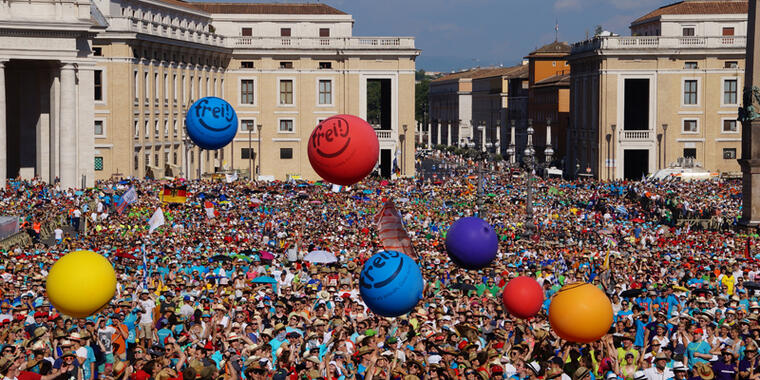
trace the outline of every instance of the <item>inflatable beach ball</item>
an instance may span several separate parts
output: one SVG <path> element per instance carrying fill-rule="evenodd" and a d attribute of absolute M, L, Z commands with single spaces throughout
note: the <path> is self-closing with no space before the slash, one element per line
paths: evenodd
<path fill-rule="evenodd" d="M 92 251 L 77 251 L 66 254 L 56 261 L 51 268 L 46 280 L 46 289 L 50 303 L 61 313 L 76 318 L 85 318 L 99 311 L 110 302 L 116 292 L 116 276 L 112 264 L 104 257 Z"/>
<path fill-rule="evenodd" d="M 364 119 L 351 115 L 335 115 L 319 123 L 313 131 L 309 139 L 307 152 L 311 166 L 320 177 L 331 183 L 345 186 L 355 184 L 367 176 L 374 168 L 377 162 L 379 154 L 379 142 L 375 131 Z"/>
<path fill-rule="evenodd" d="M 413 259 L 402 253 L 395 251 L 381 251 L 371 257 L 365 262 L 360 275 L 360 294 L 364 302 L 374 313 L 386 317 L 394 317 L 406 314 L 412 310 L 422 298 L 423 280 L 419 266 Z"/>
<path fill-rule="evenodd" d="M 186 125 L 187 133 L 191 140 L 202 149 L 209 150 L 214 150 L 222 148 L 232 141 L 237 132 L 238 126 L 238 119 L 235 111 L 231 105 L 226 101 L 220 98 L 214 97 L 205 97 L 194 102 L 186 112 Z"/>

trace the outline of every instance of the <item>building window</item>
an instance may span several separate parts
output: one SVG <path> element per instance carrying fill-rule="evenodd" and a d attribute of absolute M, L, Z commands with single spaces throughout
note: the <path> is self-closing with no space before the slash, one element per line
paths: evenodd
<path fill-rule="evenodd" d="M 173 122 L 173 135 L 176 137 L 178 134 L 178 124 L 176 118 Z"/>
<path fill-rule="evenodd" d="M 159 99 L 159 82 L 159 74 L 157 73 L 154 74 L 154 79 L 153 83 L 154 87 L 154 97 L 156 101 Z"/>
<path fill-rule="evenodd" d="M 144 127 L 144 138 L 148 139 L 150 135 L 149 122 L 148 120 L 145 120 Z"/>
<path fill-rule="evenodd" d="M 294 132 L 293 124 L 293 120 L 287 119 L 285 120 L 280 120 L 279 123 L 279 132 L 284 133 L 290 133 Z"/>
<path fill-rule="evenodd" d="M 691 36 L 695 36 L 695 28 L 693 27 L 686 27 L 682 28 L 682 36 L 686 37 Z"/>
<path fill-rule="evenodd" d="M 105 135 L 104 127 L 103 122 L 102 120 L 95 120 L 94 123 L 94 135 L 97 137 L 101 137 Z"/>
<path fill-rule="evenodd" d="M 683 123 L 683 133 L 694 133 L 698 132 L 697 125 L 697 120 L 684 120 Z"/>
<path fill-rule="evenodd" d="M 697 69 L 698 67 L 698 63 L 696 62 L 685 62 L 685 69 Z"/>
<path fill-rule="evenodd" d="M 331 69 L 332 67 L 331 62 L 319 62 L 319 69 Z"/>
<path fill-rule="evenodd" d="M 736 159 L 737 148 L 723 148 L 723 159 Z"/>
<path fill-rule="evenodd" d="M 319 105 L 332 105 L 332 80 L 319 80 Z"/>
<path fill-rule="evenodd" d="M 723 120 L 723 127 L 722 132 L 727 133 L 731 133 L 738 132 L 737 125 L 737 121 L 733 119 L 727 119 Z"/>
<path fill-rule="evenodd" d="M 241 80 L 241 104 L 254 104 L 254 80 L 247 79 L 249 80 Z"/>
<path fill-rule="evenodd" d="M 134 170 L 138 170 L 139 168 L 139 153 L 135 153 L 134 158 L 133 156 L 134 162 Z"/>
<path fill-rule="evenodd" d="M 175 73 L 173 76 L 173 99 L 176 104 L 176 102 L 178 98 L 177 92 L 178 94 L 177 76 Z"/>
<path fill-rule="evenodd" d="M 159 155 L 160 154 L 156 153 L 154 155 L 154 165 L 157 166 L 158 166 L 160 162 L 159 159 Z"/>
<path fill-rule="evenodd" d="M 284 105 L 293 105 L 293 80 L 280 80 L 280 100 L 279 104 Z"/>
<path fill-rule="evenodd" d="M 174 152 L 173 153 L 173 164 L 176 165 L 178 164 L 178 155 L 176 151 Z"/>
<path fill-rule="evenodd" d="M 135 139 L 139 138 L 139 122 L 138 120 L 134 120 L 134 137 Z"/>
<path fill-rule="evenodd" d="M 168 90 L 169 86 L 168 79 L 168 75 L 166 72 L 164 75 L 164 79 L 162 91 L 163 91 L 164 97 L 165 102 L 168 102 L 169 97 Z"/>
<path fill-rule="evenodd" d="M 241 151 L 241 159 L 255 159 L 255 151 L 251 148 L 242 148 Z"/>
<path fill-rule="evenodd" d="M 101 70 L 94 70 L 94 100 L 97 101 L 102 101 L 103 99 L 103 76 L 102 78 L 103 71 Z"/>
<path fill-rule="evenodd" d="M 692 158 L 696 159 L 697 154 L 696 153 L 696 148 L 684 148 L 683 151 L 683 157 L 686 158 Z"/>
<path fill-rule="evenodd" d="M 722 36 L 734 36 L 735 34 L 735 28 L 733 27 L 723 27 L 722 30 Z"/>
<path fill-rule="evenodd" d="M 242 61 L 241 64 L 241 68 L 248 69 L 253 69 L 254 67 L 254 62 L 252 61 Z"/>
<path fill-rule="evenodd" d="M 102 56 L 102 47 L 93 47 L 93 55 L 96 56 Z"/>
<path fill-rule="evenodd" d="M 139 75 L 137 71 L 134 71 L 134 90 L 135 102 L 137 102 L 139 97 Z"/>
<path fill-rule="evenodd" d="M 248 132 L 250 133 L 255 132 L 255 121 L 251 119 L 241 119 L 241 124 L 240 131 L 243 132 Z"/>
<path fill-rule="evenodd" d="M 689 105 L 694 105 L 698 104 L 697 101 L 697 80 L 684 80 L 684 104 Z"/>
<path fill-rule="evenodd" d="M 157 138 L 159 137 L 159 121 L 157 120 L 155 120 L 154 125 L 154 137 Z"/>
<path fill-rule="evenodd" d="M 292 159 L 293 157 L 293 148 L 280 148 L 280 159 Z"/>
<path fill-rule="evenodd" d="M 738 68 L 738 62 L 736 61 L 725 61 L 724 64 L 724 68 L 730 69 L 734 69 Z"/>
<path fill-rule="evenodd" d="M 250 27 L 245 27 L 241 28 L 241 36 L 252 36 L 252 28 Z"/>
<path fill-rule="evenodd" d="M 293 62 L 291 61 L 281 61 L 280 64 L 280 69 L 292 69 L 293 67 Z"/>
<path fill-rule="evenodd" d="M 169 124 L 168 120 L 165 120 L 164 123 L 164 136 L 168 136 L 169 132 Z"/>
<path fill-rule="evenodd" d="M 98 156 L 94 157 L 94 170 L 97 171 L 102 171 L 103 169 L 103 157 L 96 157 Z"/>
<path fill-rule="evenodd" d="M 724 80 L 723 85 L 723 100 L 724 104 L 734 105 L 737 104 L 737 79 L 727 79 L 729 80 Z"/>
<path fill-rule="evenodd" d="M 281 37 L 290 37 L 291 35 L 291 28 L 282 28 L 280 29 L 281 33 Z"/>
<path fill-rule="evenodd" d="M 328 28 L 320 28 L 319 31 L 319 37 L 330 37 L 330 29 Z"/>

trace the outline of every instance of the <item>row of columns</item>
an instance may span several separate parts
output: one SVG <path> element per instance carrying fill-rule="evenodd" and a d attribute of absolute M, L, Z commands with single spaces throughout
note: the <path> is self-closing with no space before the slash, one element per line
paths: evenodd
<path fill-rule="evenodd" d="M 53 133 L 46 133 L 49 139 L 47 143 L 51 145 L 53 149 L 41 151 L 47 151 L 49 156 L 46 162 L 50 163 L 48 168 L 41 168 L 38 161 L 37 170 L 43 170 L 48 169 L 52 177 L 57 173 L 59 177 L 62 188 L 69 188 L 78 186 L 77 179 L 77 168 L 82 164 L 78 160 L 78 148 L 89 149 L 79 146 L 83 143 L 92 146 L 86 141 L 78 141 L 77 120 L 78 113 L 77 100 L 76 66 L 72 63 L 63 63 L 60 68 L 60 108 L 54 107 L 55 102 L 51 102 L 51 114 L 55 114 L 55 120 L 49 118 L 49 124 L 43 128 L 54 126 L 59 123 L 60 129 L 55 137 Z M 0 59 L 0 188 L 5 188 L 8 176 L 7 166 L 8 162 L 7 151 L 8 142 L 7 137 L 7 110 L 5 73 L 7 60 Z M 40 129 L 36 131 L 38 137 L 35 142 L 41 150 Z M 57 138 L 59 144 L 49 143 Z M 36 160 L 42 159 L 38 153 Z M 90 119 L 86 118 L 82 122 L 86 122 Z M 43 175 L 39 171 L 36 175 Z M 82 137 L 87 140 L 87 135 Z"/>

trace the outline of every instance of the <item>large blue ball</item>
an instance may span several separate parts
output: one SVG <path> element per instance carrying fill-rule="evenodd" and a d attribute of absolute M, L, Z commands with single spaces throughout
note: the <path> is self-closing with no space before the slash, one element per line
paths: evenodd
<path fill-rule="evenodd" d="M 376 314 L 387 317 L 394 317 L 406 314 L 412 310 L 422 298 L 423 280 L 420 269 L 416 262 L 405 254 L 395 251 L 381 251 L 372 256 L 364 264 L 360 277 L 360 294 L 365 304 Z"/>
<path fill-rule="evenodd" d="M 478 269 L 486 267 L 495 259 L 498 249 L 498 238 L 492 226 L 482 219 L 475 217 L 464 217 L 456 221 L 449 229 L 446 236 L 446 247 L 449 257 L 459 266 L 466 269 Z"/>
<path fill-rule="evenodd" d="M 231 105 L 225 100 L 215 97 L 204 97 L 193 103 L 186 113 L 186 125 L 187 133 L 193 142 L 201 148 L 207 150 L 214 150 L 222 148 L 231 142 L 234 138 L 237 132 L 238 124 L 238 119 L 235 111 Z"/>

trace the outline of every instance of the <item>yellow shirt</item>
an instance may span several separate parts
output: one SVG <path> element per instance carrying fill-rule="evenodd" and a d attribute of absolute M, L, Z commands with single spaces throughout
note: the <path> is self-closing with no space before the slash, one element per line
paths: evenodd
<path fill-rule="evenodd" d="M 733 295 L 734 293 L 734 289 L 735 279 L 733 275 L 729 276 L 728 275 L 724 275 L 721 281 L 722 285 L 726 287 L 726 291 L 729 296 Z"/>

